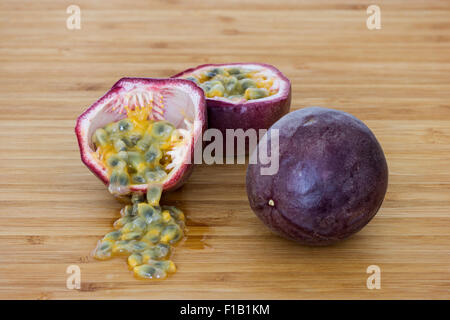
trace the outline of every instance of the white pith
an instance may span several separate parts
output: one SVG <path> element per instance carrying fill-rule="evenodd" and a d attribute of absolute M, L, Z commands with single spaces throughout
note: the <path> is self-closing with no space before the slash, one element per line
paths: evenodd
<path fill-rule="evenodd" d="M 202 96 L 189 84 L 184 83 L 152 84 L 135 81 L 124 81 L 119 90 L 108 95 L 97 105 L 86 112 L 79 120 L 79 126 L 81 136 L 80 143 L 84 156 L 88 158 L 87 162 L 104 176 L 108 177 L 107 170 L 101 160 L 97 157 L 92 139 L 93 134 L 97 128 L 101 128 L 110 123 L 126 118 L 126 106 L 132 110 L 137 106 L 152 106 L 151 120 L 167 120 L 173 124 L 182 138 L 183 143 L 179 143 L 176 147 L 166 152 L 172 157 L 172 161 L 165 169 L 171 169 L 163 183 L 171 180 L 183 163 L 190 163 L 191 150 L 196 132 L 201 134 L 202 126 L 201 121 L 194 121 L 202 118 L 201 113 L 198 107 L 201 103 Z M 115 191 L 116 194 L 125 194 L 135 190 L 145 190 L 148 184 L 138 185 L 134 184 Z"/>
<path fill-rule="evenodd" d="M 277 98 L 284 95 L 285 92 L 289 90 L 290 84 L 286 81 L 280 78 L 276 71 L 263 65 L 255 64 L 232 64 L 228 65 L 218 65 L 220 66 L 209 65 L 202 67 L 190 73 L 182 75 L 182 79 L 194 75 L 200 75 L 206 71 L 216 68 L 240 68 L 253 71 L 254 70 L 258 71 L 265 76 L 269 78 L 273 78 L 274 80 L 273 84 L 270 90 L 279 90 L 275 94 L 262 98 L 256 99 L 260 102 Z M 238 100 L 234 100 L 223 97 L 216 97 L 207 98 L 209 99 L 223 101 L 234 104 L 240 104 L 248 102 L 254 102 L 255 100 L 247 100 L 244 98 Z"/>

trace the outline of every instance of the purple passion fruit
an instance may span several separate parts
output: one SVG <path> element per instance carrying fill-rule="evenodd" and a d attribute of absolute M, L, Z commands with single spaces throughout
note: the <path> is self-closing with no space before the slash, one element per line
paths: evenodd
<path fill-rule="evenodd" d="M 354 116 L 340 111 L 316 107 L 312 107 L 295 111 L 283 117 L 270 128 L 266 136 L 270 146 L 271 131 L 279 130 L 279 171 L 273 175 L 261 175 L 260 169 L 264 166 L 260 163 L 250 164 L 247 171 L 246 184 L 250 206 L 258 217 L 273 231 L 283 236 L 307 245 L 328 245 L 347 238 L 361 229 L 375 216 L 383 201 L 387 189 L 388 179 L 388 168 L 383 151 L 375 136 L 365 124 Z"/>
<path fill-rule="evenodd" d="M 267 129 L 289 111 L 291 100 L 291 85 L 289 80 L 277 69 L 271 65 L 254 63 L 235 63 L 231 64 L 208 64 L 189 69 L 172 77 L 191 80 L 203 89 L 207 98 L 206 100 L 208 111 L 208 124 L 209 128 L 219 129 L 225 138 L 226 129 L 241 129 L 245 131 L 249 129 Z"/>
<path fill-rule="evenodd" d="M 172 190 L 182 185 L 190 174 L 193 166 L 194 147 L 202 141 L 202 135 L 206 127 L 206 107 L 204 95 L 201 89 L 188 80 L 174 79 L 122 78 L 108 92 L 81 115 L 79 116 L 75 130 L 77 136 L 83 163 L 108 186 L 110 191 L 117 196 L 129 195 L 134 192 L 146 193 L 148 183 L 160 183 L 165 191 Z"/>

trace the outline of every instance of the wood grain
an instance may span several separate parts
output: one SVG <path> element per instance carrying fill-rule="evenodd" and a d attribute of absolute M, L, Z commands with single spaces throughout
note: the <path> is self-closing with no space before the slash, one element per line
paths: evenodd
<path fill-rule="evenodd" d="M 52 299 L 123 298 L 151 299 L 172 298 L 247 298 L 282 299 L 403 298 L 450 299 L 450 233 L 450 3 L 446 1 L 376 1 L 382 11 L 382 30 L 369 31 L 366 27 L 368 1 L 300 1 L 288 0 L 228 1 L 172 0 L 49 1 L 1 0 L 0 12 L 0 298 Z M 109 229 L 121 206 L 81 163 L 73 130 L 76 117 L 122 76 L 165 77 L 203 62 L 255 61 L 274 64 L 291 79 L 293 86 L 292 110 L 312 105 L 337 108 L 351 113 L 365 121 L 379 139 L 386 153 L 390 171 L 389 190 L 379 214 L 366 228 L 349 240 L 329 248 L 302 247 L 273 235 L 262 225 L 249 208 L 245 190 L 245 165 L 199 165 L 189 181 L 181 190 L 165 195 L 165 202 L 179 205 L 188 215 L 188 239 L 176 249 L 174 260 L 180 270 L 166 281 L 153 283 L 134 280 L 121 258 L 101 263 L 88 257 L 98 238 Z M 82 9 L 82 29 L 66 30 L 66 7 L 74 2 Z M 66 285 L 66 267 L 72 264 L 80 265 L 82 273 L 82 290 L 67 290 Z M 381 290 L 368 290 L 366 268 L 373 264 L 381 266 Z"/>

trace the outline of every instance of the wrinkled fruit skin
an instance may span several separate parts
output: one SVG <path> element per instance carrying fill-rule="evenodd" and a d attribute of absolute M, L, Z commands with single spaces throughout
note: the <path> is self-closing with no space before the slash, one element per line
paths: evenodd
<path fill-rule="evenodd" d="M 230 64 L 206 64 L 191 68 L 172 76 L 172 78 L 180 78 L 197 70 L 207 67 L 240 67 L 245 68 L 246 65 L 256 65 L 273 70 L 278 78 L 288 84 L 288 89 L 284 91 L 280 97 L 269 99 L 265 101 L 255 100 L 251 100 L 244 103 L 234 103 L 212 98 L 206 98 L 207 111 L 208 115 L 208 128 L 219 129 L 225 139 L 226 135 L 226 129 L 242 129 L 245 131 L 249 129 L 256 129 L 259 138 L 259 129 L 267 129 L 282 117 L 289 112 L 291 103 L 291 87 L 289 79 L 282 73 L 272 65 L 257 63 L 232 63 Z M 249 147 L 247 139 L 246 142 L 246 155 L 249 151 Z M 224 153 L 225 155 L 226 138 L 224 144 Z"/>
<path fill-rule="evenodd" d="M 247 193 L 251 208 L 262 221 L 273 231 L 285 237 L 307 245 L 329 245 L 344 239 L 360 230 L 375 216 L 383 201 L 388 186 L 388 168 L 383 151 L 375 136 L 364 123 L 351 115 L 340 111 L 316 107 L 312 107 L 295 111 L 285 116 L 272 126 L 270 130 L 279 129 L 280 153 L 278 174 L 270 176 L 260 175 L 260 163 L 249 165 L 246 178 Z M 270 145 L 270 135 L 268 139 Z"/>

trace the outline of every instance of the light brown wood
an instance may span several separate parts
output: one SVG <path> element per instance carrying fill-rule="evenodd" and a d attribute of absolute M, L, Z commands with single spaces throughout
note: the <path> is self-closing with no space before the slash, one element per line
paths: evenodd
<path fill-rule="evenodd" d="M 448 299 L 450 286 L 449 268 L 450 244 L 450 1 L 377 1 L 382 13 L 382 30 L 369 31 L 366 27 L 366 7 L 372 3 L 357 1 L 283 1 L 261 0 L 256 1 L 144 0 L 72 1 L 82 9 L 81 30 L 66 30 L 67 6 L 73 2 L 1 0 L 0 9 L 0 298 L 14 299 L 97 298 L 177 299 L 198 298 L 310 299 L 315 298 L 398 298 Z M 362 119 L 374 132 L 384 148 L 390 169 L 389 189 L 384 204 L 375 219 L 357 235 L 336 246 L 324 248 L 303 247 L 271 234 L 250 210 L 245 191 L 245 165 L 199 165 L 187 184 L 181 189 L 165 196 L 165 202 L 178 205 L 188 215 L 188 239 L 176 249 L 174 259 L 179 271 L 164 282 L 135 281 L 122 258 L 100 263 L 88 257 L 98 238 L 109 230 L 121 206 L 81 162 L 73 129 L 76 117 L 123 76 L 166 77 L 201 63 L 256 61 L 274 64 L 289 77 L 293 86 L 292 109 L 318 105 L 345 110 Z M 82 274 L 82 287 L 80 291 L 66 289 L 66 267 L 79 264 Z M 368 290 L 366 268 L 373 263 L 381 267 L 381 290 Z"/>

